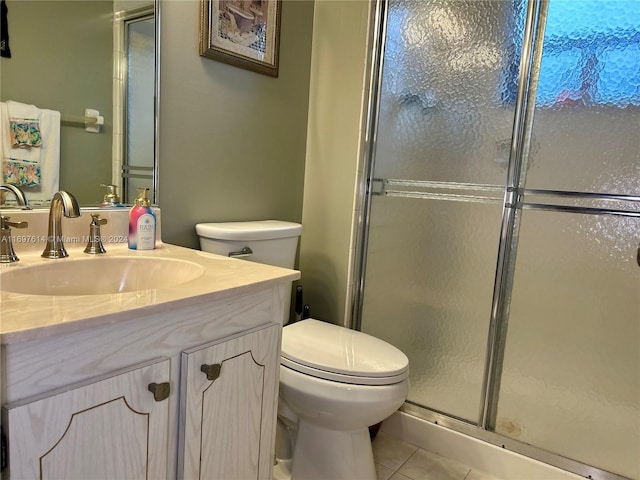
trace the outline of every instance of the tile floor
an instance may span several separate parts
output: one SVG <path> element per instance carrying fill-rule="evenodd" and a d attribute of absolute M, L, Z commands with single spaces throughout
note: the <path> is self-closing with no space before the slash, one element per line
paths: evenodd
<path fill-rule="evenodd" d="M 381 431 L 376 436 L 372 444 L 378 480 L 499 480 L 499 479 L 482 471 L 474 470 L 470 467 L 462 463 L 425 450 L 386 433 Z"/>

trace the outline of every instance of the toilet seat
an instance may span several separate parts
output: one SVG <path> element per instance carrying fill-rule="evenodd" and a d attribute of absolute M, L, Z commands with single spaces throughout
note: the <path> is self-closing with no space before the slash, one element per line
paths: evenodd
<path fill-rule="evenodd" d="M 282 337 L 281 365 L 311 376 L 327 380 L 360 385 L 390 385 L 405 380 L 408 375 L 408 357 L 397 348 L 381 340 L 367 334 L 313 319 L 306 319 L 284 327 Z"/>

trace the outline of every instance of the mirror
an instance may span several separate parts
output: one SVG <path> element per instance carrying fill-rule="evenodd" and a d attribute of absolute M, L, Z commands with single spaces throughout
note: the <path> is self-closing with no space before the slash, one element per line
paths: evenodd
<path fill-rule="evenodd" d="M 156 204 L 157 121 L 158 49 L 159 0 L 73 0 L 61 1 L 39 0 L 6 0 L 9 42 L 11 57 L 0 59 L 0 101 L 16 110 L 16 103 L 36 106 L 40 112 L 53 111 L 60 113 L 60 133 L 52 142 L 59 141 L 58 189 L 70 191 L 83 206 L 99 206 L 108 190 L 102 184 L 116 184 L 122 203 L 133 203 L 137 187 L 150 188 L 149 196 Z M 41 185 L 20 185 L 32 206 L 46 205 L 47 189 L 45 180 L 55 174 L 55 167 L 47 172 L 47 161 L 40 161 Z M 5 158 L 9 156 L 3 153 L 3 177 L 1 181 L 5 183 Z M 86 126 L 98 133 L 87 131 Z"/>

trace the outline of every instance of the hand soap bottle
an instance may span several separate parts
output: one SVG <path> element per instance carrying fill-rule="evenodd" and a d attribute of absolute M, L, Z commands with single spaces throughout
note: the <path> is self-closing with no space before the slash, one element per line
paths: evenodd
<path fill-rule="evenodd" d="M 151 250 L 155 248 L 156 226 L 156 216 L 151 207 L 147 194 L 148 188 L 141 187 L 134 205 L 130 211 L 129 216 L 129 228 L 128 243 L 129 249 L 140 250 Z"/>
<path fill-rule="evenodd" d="M 120 201 L 120 198 L 117 193 L 117 186 L 112 184 L 100 184 L 108 190 L 104 196 L 103 202 L 101 203 L 101 207 L 115 206 L 119 207 L 123 206 Z"/>

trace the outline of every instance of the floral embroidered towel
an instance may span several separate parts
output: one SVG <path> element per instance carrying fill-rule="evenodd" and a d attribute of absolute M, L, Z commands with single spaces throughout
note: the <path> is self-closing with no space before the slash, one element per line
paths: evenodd
<path fill-rule="evenodd" d="M 16 183 L 25 188 L 30 202 L 35 205 L 39 203 L 49 201 L 55 192 L 59 191 L 60 153 L 60 112 L 39 108 L 32 105 L 22 104 L 12 101 L 0 102 L 0 167 L 2 174 L 0 181 L 6 181 L 7 176 L 13 179 L 10 183 Z M 10 131 L 10 118 L 39 119 L 39 127 L 43 144 L 39 147 L 22 147 L 11 144 Z"/>
<path fill-rule="evenodd" d="M 3 179 L 4 183 L 8 183 L 20 186 L 35 186 L 40 185 L 41 174 L 39 162 L 35 162 L 13 158 L 9 158 L 3 160 Z"/>
<path fill-rule="evenodd" d="M 42 135 L 40 129 L 40 124 L 39 119 L 10 118 L 9 124 L 11 145 L 23 148 L 32 147 L 40 147 L 42 144 Z"/>
<path fill-rule="evenodd" d="M 11 147 L 25 148 L 36 147 L 40 147 L 43 141 L 40 126 L 41 112 L 39 108 L 34 105 L 8 100 L 6 104 L 9 119 L 9 125 L 10 143 Z M 41 154 L 37 153 L 38 157 Z"/>

